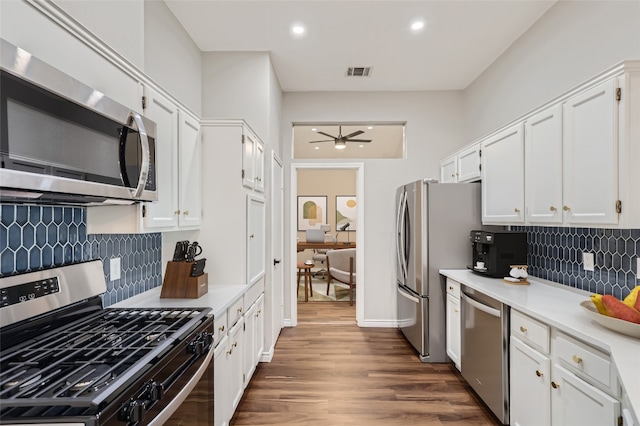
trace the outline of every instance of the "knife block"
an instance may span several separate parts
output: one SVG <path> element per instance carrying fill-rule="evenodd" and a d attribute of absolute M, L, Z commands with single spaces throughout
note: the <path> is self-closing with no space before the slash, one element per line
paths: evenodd
<path fill-rule="evenodd" d="M 194 262 L 178 261 L 180 262 L 168 261 L 166 269 L 161 291 L 160 298 L 176 298 L 195 299 L 200 297 L 208 292 L 208 274 L 204 273 L 196 277 L 192 277 L 191 273 Z"/>

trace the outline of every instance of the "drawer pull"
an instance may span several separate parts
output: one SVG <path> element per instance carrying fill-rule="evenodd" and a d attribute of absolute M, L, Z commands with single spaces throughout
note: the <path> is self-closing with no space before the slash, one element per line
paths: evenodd
<path fill-rule="evenodd" d="M 542 377 L 543 375 L 543 373 L 538 370 L 536 370 L 536 376 L 538 377 Z"/>
<path fill-rule="evenodd" d="M 185 215 L 189 215 L 189 210 L 187 210 L 182 213 Z"/>
<path fill-rule="evenodd" d="M 582 363 L 582 358 L 576 355 L 573 356 L 573 361 L 578 364 Z"/>
<path fill-rule="evenodd" d="M 242 307 L 238 308 L 237 311 L 238 313 L 242 313 L 243 309 Z"/>
<path fill-rule="evenodd" d="M 175 213 L 173 214 L 180 215 L 181 211 L 179 209 L 173 212 Z"/>
<path fill-rule="evenodd" d="M 232 346 L 233 347 L 237 347 L 238 344 L 237 341 L 233 343 Z"/>
<path fill-rule="evenodd" d="M 453 291 L 453 287 L 451 286 L 449 286 L 449 290 Z"/>
<path fill-rule="evenodd" d="M 560 387 L 558 383 L 557 385 L 557 383 L 552 381 L 551 384 L 551 386 L 555 389 L 559 388 Z"/>
<path fill-rule="evenodd" d="M 226 353 L 228 354 L 226 355 L 231 355 L 233 351 L 233 348 L 229 349 Z"/>
<path fill-rule="evenodd" d="M 520 213 L 520 209 L 516 208 L 514 208 L 514 212 L 519 214 Z"/>
<path fill-rule="evenodd" d="M 460 311 L 458 309 L 454 309 L 454 313 L 458 313 Z"/>
<path fill-rule="evenodd" d="M 563 207 L 564 212 L 565 211 L 569 211 L 570 209 L 570 207 L 565 205 Z"/>
<path fill-rule="evenodd" d="M 219 331 L 222 332 L 224 332 L 225 328 L 225 326 L 223 325 L 219 327 Z"/>
<path fill-rule="evenodd" d="M 554 212 L 558 210 L 557 209 L 555 206 L 551 206 L 550 209 L 550 211 Z"/>
<path fill-rule="evenodd" d="M 522 333 L 526 333 L 527 331 L 527 330 L 524 326 L 520 326 L 520 328 L 519 328 Z"/>

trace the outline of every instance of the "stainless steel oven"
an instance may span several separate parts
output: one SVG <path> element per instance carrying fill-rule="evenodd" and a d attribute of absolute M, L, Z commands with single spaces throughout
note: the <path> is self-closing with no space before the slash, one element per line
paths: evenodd
<path fill-rule="evenodd" d="M 214 413 L 213 390 L 213 319 L 210 308 L 124 309 L 103 309 L 99 295 L 106 289 L 101 260 L 8 277 L 0 279 L 0 365 L 0 425 L 46 424 L 94 426 L 113 425 L 126 426 L 159 425 L 211 425 Z"/>
<path fill-rule="evenodd" d="M 10 43 L 0 38 L 0 155 L 1 159 L 0 178 L 0 201 L 79 204 L 157 201 L 156 186 L 155 152 L 156 126 L 152 121 L 109 98 L 99 91 L 85 85 Z"/>

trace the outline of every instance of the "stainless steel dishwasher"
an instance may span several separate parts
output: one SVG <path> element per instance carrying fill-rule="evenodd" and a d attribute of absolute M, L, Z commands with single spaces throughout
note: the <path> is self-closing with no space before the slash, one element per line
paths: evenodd
<path fill-rule="evenodd" d="M 509 306 L 502 303 L 478 291 L 463 285 L 461 289 L 462 326 L 461 369 L 462 376 L 503 424 L 509 424 L 508 350 L 509 346 Z"/>

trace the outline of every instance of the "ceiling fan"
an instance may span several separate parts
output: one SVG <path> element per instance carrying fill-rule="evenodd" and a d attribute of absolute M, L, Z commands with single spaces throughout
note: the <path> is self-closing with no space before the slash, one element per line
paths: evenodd
<path fill-rule="evenodd" d="M 347 135 L 342 136 L 341 129 L 341 125 L 339 128 L 338 137 L 320 131 L 316 132 L 332 139 L 311 141 L 308 143 L 317 143 L 334 141 L 336 149 L 342 149 L 346 148 L 346 142 L 368 143 L 372 141 L 371 139 L 353 139 L 353 137 L 357 136 L 365 132 L 361 130 L 359 130 Z"/>

